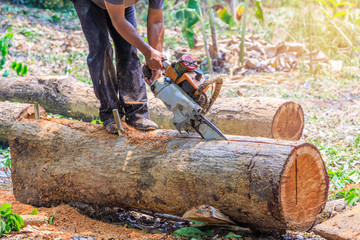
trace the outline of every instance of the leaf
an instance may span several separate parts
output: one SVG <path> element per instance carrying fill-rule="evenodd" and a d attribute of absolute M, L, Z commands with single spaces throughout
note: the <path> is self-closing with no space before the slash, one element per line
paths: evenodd
<path fill-rule="evenodd" d="M 17 75 L 20 75 L 22 67 L 22 63 L 17 63 L 16 69 L 15 69 L 17 73 Z"/>
<path fill-rule="evenodd" d="M 262 24 L 264 24 L 265 20 L 264 16 L 263 9 L 261 2 L 261 0 L 256 0 L 255 7 L 256 11 L 255 9 L 255 16 L 259 21 Z"/>
<path fill-rule="evenodd" d="M 346 6 L 344 5 L 350 6 L 354 6 L 355 4 L 348 2 L 339 2 L 341 3 L 337 3 L 336 2 L 335 7 Z"/>
<path fill-rule="evenodd" d="M 332 9 L 333 9 L 333 6 L 328 3 L 327 1 L 321 0 L 314 0 L 318 2 L 319 2 L 324 5 Z"/>
<path fill-rule="evenodd" d="M 232 232 L 230 232 L 224 237 L 229 238 L 242 238 L 242 236 L 240 235 L 238 235 Z"/>
<path fill-rule="evenodd" d="M 0 211 L 5 211 L 9 208 L 11 208 L 11 204 L 4 204 L 0 207 Z"/>
<path fill-rule="evenodd" d="M 5 231 L 6 225 L 6 224 L 1 218 L 0 221 L 0 239 Z"/>
<path fill-rule="evenodd" d="M 243 2 L 241 3 L 240 4 L 237 9 L 236 15 L 236 19 L 239 21 L 240 21 L 242 17 L 245 10 L 245 7 Z"/>
<path fill-rule="evenodd" d="M 4 77 L 8 77 L 10 72 L 9 70 L 6 70 L 2 76 Z M 0 65 L 1 65 L 1 64 L 0 63 Z"/>
<path fill-rule="evenodd" d="M 333 15 L 333 18 L 340 17 L 338 16 L 343 16 L 349 14 L 347 12 L 343 11 L 344 12 L 339 12 Z"/>
<path fill-rule="evenodd" d="M 11 68 L 14 70 L 16 70 L 17 62 L 15 61 L 13 62 L 12 63 Z"/>
<path fill-rule="evenodd" d="M 30 215 L 36 215 L 38 212 L 37 208 L 34 208 L 32 212 L 31 211 Z"/>
<path fill-rule="evenodd" d="M 28 70 L 27 64 L 26 66 L 25 63 L 21 69 L 21 76 L 25 76 L 27 74 Z"/>
<path fill-rule="evenodd" d="M 52 225 L 54 220 L 54 218 L 55 217 L 51 216 L 48 221 L 49 225 Z"/>
<path fill-rule="evenodd" d="M 344 199 L 347 200 L 347 205 L 350 206 L 354 206 L 355 204 L 359 199 L 359 197 L 357 196 L 353 197 L 354 196 L 348 197 Z"/>
<path fill-rule="evenodd" d="M 174 232 L 175 235 L 185 237 L 193 237 L 205 235 L 209 235 L 209 232 L 204 232 L 198 229 L 199 228 L 191 227 L 185 227 L 187 228 L 182 228 L 175 231 Z"/>
<path fill-rule="evenodd" d="M 8 46 L 6 45 L 4 45 L 1 50 L 1 54 L 4 59 L 8 53 Z"/>
<path fill-rule="evenodd" d="M 9 218 L 12 222 L 13 224 L 12 228 L 18 231 L 19 233 L 21 229 L 21 225 L 20 222 L 13 216 L 15 215 L 10 215 Z"/>
<path fill-rule="evenodd" d="M 219 16 L 220 19 L 224 22 L 231 27 L 231 28 L 236 26 L 236 22 L 235 22 L 233 17 L 225 7 L 224 7 L 221 9 L 217 10 L 217 12 Z"/>

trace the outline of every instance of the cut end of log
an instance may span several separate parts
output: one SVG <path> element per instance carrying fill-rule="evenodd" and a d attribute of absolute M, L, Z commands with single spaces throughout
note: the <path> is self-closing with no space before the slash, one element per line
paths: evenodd
<path fill-rule="evenodd" d="M 304 126 L 304 114 L 301 106 L 294 102 L 286 102 L 279 107 L 273 119 L 272 130 L 271 128 L 273 138 L 278 139 L 299 140 L 302 134 Z"/>
<path fill-rule="evenodd" d="M 282 206 L 285 219 L 289 228 L 292 229 L 301 230 L 305 231 L 311 228 L 316 219 L 316 217 L 323 209 L 326 203 L 328 196 L 328 191 L 329 185 L 328 176 L 325 165 L 316 147 L 310 144 L 303 144 L 295 149 L 288 159 L 281 176 L 280 195 L 281 206 Z"/>
<path fill-rule="evenodd" d="M 34 105 L 29 105 L 29 106 L 23 109 L 20 113 L 17 118 L 17 120 L 34 120 L 35 118 L 35 110 Z M 40 118 L 47 118 L 47 113 L 43 107 L 39 106 L 40 110 L 39 108 L 40 114 Z"/>

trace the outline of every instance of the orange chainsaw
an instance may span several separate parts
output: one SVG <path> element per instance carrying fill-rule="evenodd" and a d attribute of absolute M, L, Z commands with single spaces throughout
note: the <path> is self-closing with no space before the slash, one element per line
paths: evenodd
<path fill-rule="evenodd" d="M 171 63 L 167 61 L 163 62 L 165 71 L 164 76 L 154 81 L 150 86 L 151 90 L 157 98 L 161 99 L 168 109 L 173 112 L 174 116 L 172 121 L 179 132 L 183 129 L 188 132 L 194 129 L 202 138 L 212 140 L 227 140 L 225 136 L 207 119 L 203 116 L 208 112 L 219 95 L 223 81 L 222 77 L 219 75 L 212 78 L 205 77 L 198 67 L 196 60 L 191 55 L 183 55 L 179 61 Z M 144 77 L 150 79 L 152 74 L 147 65 L 143 66 Z M 206 95 L 206 91 L 209 89 L 210 85 L 215 83 L 214 92 L 210 98 Z"/>

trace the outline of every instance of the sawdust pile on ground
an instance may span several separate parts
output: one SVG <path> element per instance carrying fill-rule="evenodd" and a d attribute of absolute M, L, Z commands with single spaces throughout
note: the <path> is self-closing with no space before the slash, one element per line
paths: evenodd
<path fill-rule="evenodd" d="M 53 225 L 45 224 L 41 226 L 26 226 L 20 233 L 14 232 L 5 236 L 4 239 L 53 239 L 57 238 L 66 239 L 70 239 L 72 235 L 97 237 L 100 239 L 107 239 L 111 238 L 120 239 L 170 239 L 165 234 L 148 234 L 144 232 L 128 228 L 94 220 L 79 213 L 73 208 L 67 205 L 60 205 L 60 206 L 49 208 L 38 208 L 38 215 L 49 217 L 54 216 Z M 3 190 L 0 189 L 0 205 L 7 203 L 11 203 L 14 212 L 23 215 L 30 214 L 35 207 L 30 205 L 20 203 L 16 201 L 11 189 Z"/>

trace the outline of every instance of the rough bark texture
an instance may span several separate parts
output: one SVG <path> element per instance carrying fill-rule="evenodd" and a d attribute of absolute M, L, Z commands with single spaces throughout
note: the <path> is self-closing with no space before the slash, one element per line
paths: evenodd
<path fill-rule="evenodd" d="M 301 106 L 297 103 L 280 99 L 270 98 L 227 98 L 223 99 L 219 98 L 206 116 L 210 120 L 225 134 L 258 137 L 263 137 L 287 140 L 300 140 L 304 126 L 304 115 Z M 171 121 L 172 117 L 172 113 L 165 108 L 164 104 L 158 99 L 152 97 L 149 101 L 150 117 L 162 127 L 168 129 L 173 129 L 175 128 Z"/>
<path fill-rule="evenodd" d="M 207 116 L 225 134 L 282 139 L 287 140 L 296 140 L 300 139 L 304 125 L 304 115 L 301 106 L 296 103 L 278 99 L 260 98 L 243 98 L 221 99 L 218 98 L 209 114 Z M 67 76 L 65 77 L 11 78 L 0 78 L 0 100 L 7 100 L 32 103 L 37 100 L 48 112 L 58 114 L 88 121 L 94 119 L 98 116 L 98 108 L 99 103 L 94 94 L 92 86 L 75 80 Z M 174 129 L 174 125 L 171 123 L 172 113 L 166 109 L 162 102 L 149 94 L 149 107 L 151 119 L 158 123 L 162 128 L 169 129 Z"/>
<path fill-rule="evenodd" d="M 12 162 L 12 175 L 14 196 L 21 202 L 39 206 L 47 206 L 64 202 L 81 202 L 101 206 L 115 206 L 128 207 L 181 216 L 188 210 L 203 204 L 210 205 L 218 209 L 236 223 L 250 227 L 254 230 L 269 232 L 282 231 L 289 228 L 296 230 L 306 230 L 311 227 L 318 213 L 322 211 L 327 199 L 328 179 L 326 168 L 320 154 L 314 145 L 294 142 L 281 142 L 270 139 L 233 137 L 230 141 L 205 141 L 195 137 L 179 136 L 177 132 L 164 130 L 147 133 L 127 129 L 124 137 L 106 134 L 102 126 L 86 123 L 55 119 L 37 121 L 31 120 L 15 122 L 11 130 L 10 143 Z"/>
<path fill-rule="evenodd" d="M 7 146 L 8 144 L 8 140 L 11 126 L 18 118 L 27 119 L 33 119 L 35 118 L 34 109 L 34 105 L 28 104 L 18 103 L 4 102 L 0 102 L 0 145 L 4 145 Z M 47 116 L 46 112 L 45 111 L 41 106 L 40 108 L 40 113 L 41 117 L 46 118 Z"/>
<path fill-rule="evenodd" d="M 85 83 L 76 80 L 67 76 L 62 77 L 48 76 L 50 77 L 6 78 L 0 78 L 0 101 L 10 100 L 14 102 L 33 103 L 37 101 L 47 112 L 67 116 L 86 121 L 90 121 L 94 119 L 98 116 L 99 103 L 95 96 L 93 87 Z"/>

